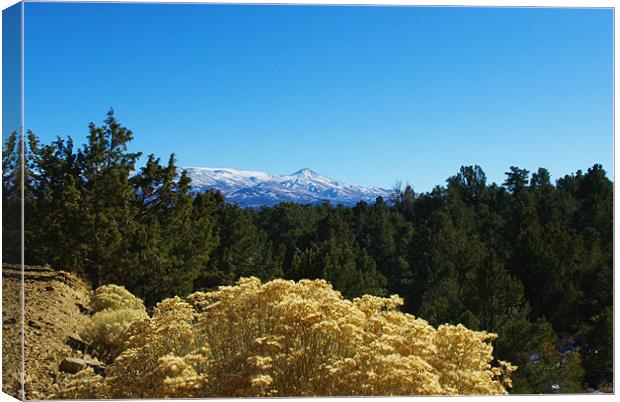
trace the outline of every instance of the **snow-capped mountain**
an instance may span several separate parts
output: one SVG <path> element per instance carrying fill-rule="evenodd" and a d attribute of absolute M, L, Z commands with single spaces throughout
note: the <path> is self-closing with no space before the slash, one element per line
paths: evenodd
<path fill-rule="evenodd" d="M 328 201 L 334 205 L 341 204 L 348 206 L 352 206 L 362 200 L 373 204 L 379 195 L 387 200 L 391 195 L 390 191 L 376 187 L 368 188 L 343 183 L 320 175 L 309 169 L 305 168 L 289 175 L 274 175 L 263 172 L 223 168 L 185 167 L 191 179 L 194 191 L 205 191 L 211 189 L 216 189 L 222 192 L 227 202 L 238 204 L 242 207 L 249 207 L 272 206 L 281 202 L 294 202 L 304 204 L 318 204 Z"/>

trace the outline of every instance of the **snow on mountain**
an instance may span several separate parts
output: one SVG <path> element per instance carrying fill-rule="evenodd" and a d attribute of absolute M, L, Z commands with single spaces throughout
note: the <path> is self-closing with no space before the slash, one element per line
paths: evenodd
<path fill-rule="evenodd" d="M 318 204 L 328 201 L 334 205 L 341 204 L 348 206 L 352 206 L 362 200 L 373 204 L 378 196 L 388 199 L 391 195 L 390 191 L 376 187 L 368 188 L 347 184 L 322 176 L 307 168 L 302 169 L 289 175 L 273 175 L 263 172 L 223 168 L 187 167 L 185 169 L 191 178 L 193 190 L 200 192 L 215 189 L 221 191 L 228 203 L 236 203 L 243 207 L 272 206 L 281 202 L 294 202 L 304 204 Z"/>

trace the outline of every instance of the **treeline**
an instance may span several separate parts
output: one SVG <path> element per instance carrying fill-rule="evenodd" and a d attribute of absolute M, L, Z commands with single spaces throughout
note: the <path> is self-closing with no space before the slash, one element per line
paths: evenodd
<path fill-rule="evenodd" d="M 173 156 L 164 164 L 152 154 L 141 169 L 135 169 L 141 154 L 128 152 L 127 145 L 134 135 L 110 113 L 102 126 L 90 125 L 87 143 L 78 149 L 69 138 L 42 145 L 34 133 L 28 132 L 25 159 L 25 258 L 27 264 L 46 264 L 85 275 L 95 287 L 109 282 L 122 285 L 145 300 L 148 307 L 167 297 L 234 283 L 240 276 L 256 276 L 263 280 L 280 277 L 288 279 L 325 278 L 345 296 L 400 294 L 406 302 L 403 310 L 428 320 L 430 324 L 461 323 L 470 328 L 498 333 L 494 356 L 520 366 L 513 378 L 514 393 L 582 392 L 588 389 L 612 387 L 613 341 L 613 185 L 600 165 L 564 177 L 551 184 L 549 172 L 542 168 L 533 173 L 511 166 L 502 185 L 489 184 L 480 166 L 467 166 L 428 193 L 416 194 L 409 185 L 390 200 L 377 199 L 375 204 L 360 203 L 352 208 L 327 205 L 311 206 L 287 203 L 254 211 L 227 204 L 219 192 L 192 193 L 190 178 L 178 170 Z M 13 135 L 6 139 L 3 150 L 3 261 L 20 262 L 20 137 Z"/>

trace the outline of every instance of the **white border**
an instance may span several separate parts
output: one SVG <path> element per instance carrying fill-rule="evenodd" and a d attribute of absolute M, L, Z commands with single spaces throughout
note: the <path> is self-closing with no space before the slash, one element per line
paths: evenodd
<path fill-rule="evenodd" d="M 215 4 L 301 4 L 324 5 L 366 5 L 389 6 L 439 6 L 502 7 L 544 7 L 589 8 L 597 7 L 610 8 L 615 8 L 619 1 L 583 0 L 545 0 L 537 1 L 533 0 L 525 1 L 503 0 L 462 0 L 458 1 L 444 0 L 427 0 L 423 1 L 409 0 L 293 0 L 279 2 L 271 0 L 225 0 L 211 1 L 189 0 L 178 1 L 172 0 L 160 0 L 142 1 L 130 0 L 125 3 L 172 3 Z M 550 398 L 571 401 L 580 401 L 587 400 L 606 401 L 615 399 L 615 395 L 560 395 L 526 396 L 516 395 L 493 397 L 458 397 L 467 401 L 499 401 L 508 398 L 515 401 L 530 401 L 540 398 Z M 619 146 L 615 139 L 615 116 L 619 110 L 615 98 L 619 83 L 614 79 L 614 162 L 613 166 L 614 178 L 614 195 L 616 190 L 615 181 L 620 170 L 615 162 L 615 156 Z M 615 218 L 615 213 L 620 203 L 614 196 L 614 289 L 618 289 L 618 277 L 615 273 L 616 264 L 615 257 L 620 250 L 615 238 L 619 224 Z M 392 397 L 388 398 L 364 398 L 364 400 L 387 400 L 395 402 L 436 399 L 441 397 Z M 614 330 L 614 383 L 617 389 L 619 385 L 615 364 L 619 357 L 617 338 L 617 334 Z M 614 11 L 614 77 L 616 77 L 618 32 L 615 28 L 617 19 Z M 614 293 L 614 329 L 620 306 Z M 18 2 L 12 0 L 0 0 L 0 8 L 4 9 Z M 77 3 L 92 2 L 116 2 L 118 1 L 76 0 L 64 0 L 61 2 L 73 2 Z M 345 398 L 293 398 L 297 400 L 339 400 Z M 15 401 L 11 396 L 0 393 L 0 401 Z M 234 398 L 224 399 L 207 399 L 211 401 L 230 401 Z M 45 0 L 27 0 L 27 2 L 43 1 Z M 1 40 L 1 18 L 0 20 L 0 44 Z M 1 56 L 0 52 L 0 78 L 1 76 Z M 3 104 L 0 96 L 0 110 Z M 155 401 L 169 401 L 172 399 L 162 400 L 158 399 Z M 22 75 L 22 94 L 24 79 Z M 22 20 L 25 13 L 22 8 Z M 23 56 L 23 41 L 22 43 L 22 58 Z M 22 115 L 24 111 L 22 102 Z"/>
<path fill-rule="evenodd" d="M 575 8 L 586 8 L 603 7 L 608 8 L 615 7 L 616 1 L 604 0 L 594 0 L 590 1 L 576 0 L 543 0 L 539 1 L 533 0 L 526 1 L 504 0 L 462 0 L 458 1 L 442 0 L 428 0 L 424 1 L 408 0 L 307 0 L 291 0 L 285 1 L 263 0 L 220 0 L 216 1 L 210 0 L 205 1 L 199 0 L 131 0 L 127 1 L 107 0 L 58 0 L 54 1 L 42 0 L 25 0 L 25 2 L 53 2 L 76 3 L 172 3 L 223 4 L 227 3 L 234 4 L 302 4 L 335 5 L 367 5 L 388 6 L 392 5 L 401 6 L 442 6 L 451 7 L 464 6 L 473 7 L 477 6 L 482 7 L 552 7 Z M 0 3 L 4 8 L 17 2 L 8 0 L 2 0 Z"/>

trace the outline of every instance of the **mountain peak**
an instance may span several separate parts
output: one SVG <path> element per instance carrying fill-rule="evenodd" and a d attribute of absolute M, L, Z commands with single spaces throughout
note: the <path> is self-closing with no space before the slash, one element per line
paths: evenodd
<path fill-rule="evenodd" d="M 308 168 L 303 168 L 293 173 L 292 176 L 297 176 L 314 177 L 319 176 L 318 173 L 317 173 L 312 170 Z"/>
<path fill-rule="evenodd" d="M 199 192 L 214 189 L 219 190 L 228 202 L 237 204 L 243 207 L 249 207 L 272 206 L 282 202 L 294 202 L 302 204 L 320 204 L 327 201 L 335 205 L 340 204 L 348 206 L 352 206 L 361 201 L 372 203 L 379 196 L 386 198 L 390 195 L 387 190 L 375 188 L 366 188 L 359 186 L 342 183 L 322 176 L 308 168 L 304 168 L 290 175 L 274 175 L 264 172 L 250 171 L 226 168 L 188 168 L 188 173 L 192 181 L 193 191 Z"/>

